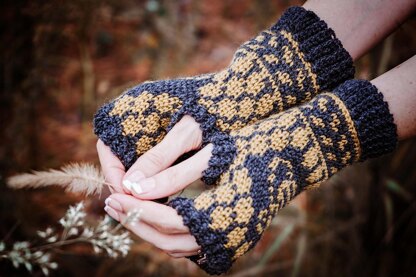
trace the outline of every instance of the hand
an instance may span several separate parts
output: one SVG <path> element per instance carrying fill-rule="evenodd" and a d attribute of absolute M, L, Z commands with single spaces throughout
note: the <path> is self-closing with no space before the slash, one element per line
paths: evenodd
<path fill-rule="evenodd" d="M 107 182 L 111 183 L 113 186 L 109 188 L 112 193 L 117 192 L 122 193 L 123 191 L 121 184 L 123 178 L 125 174 L 125 168 L 117 157 L 112 153 L 110 148 L 107 146 L 99 139 L 96 145 L 100 163 L 104 175 Z"/>
<path fill-rule="evenodd" d="M 197 254 L 200 248 L 186 226 L 182 222 L 182 218 L 177 214 L 175 209 L 152 201 L 145 201 L 139 200 L 129 195 L 115 193 L 105 200 L 106 205 L 105 210 L 111 217 L 120 222 L 123 223 L 129 211 L 136 209 L 142 210 L 139 222 L 124 224 L 125 227 L 138 236 L 152 244 L 174 258 L 178 258 L 195 255 Z"/>
<path fill-rule="evenodd" d="M 174 162 L 183 154 L 193 150 L 199 149 L 202 141 L 202 133 L 197 122 L 191 116 L 184 116 L 172 129 L 160 143 L 137 159 L 130 169 L 126 172 L 122 163 L 100 139 L 97 142 L 97 150 L 101 166 L 105 177 L 108 182 L 115 186 L 109 189 L 113 192 L 132 194 L 139 198 L 146 199 L 155 199 L 171 195 L 181 190 L 194 181 L 202 177 L 202 171 L 208 167 L 208 161 L 211 156 L 212 145 L 208 145 L 196 154 L 187 160 L 174 166 L 168 167 Z"/>
<path fill-rule="evenodd" d="M 191 116 L 184 116 L 171 130 L 160 143 L 142 155 L 122 177 L 121 163 L 116 161 L 114 155 L 110 156 L 107 152 L 111 150 L 104 148 L 102 155 L 104 159 L 108 164 L 102 168 L 107 176 L 119 184 L 122 178 L 123 190 L 126 194 L 131 194 L 137 198 L 147 200 L 156 199 L 172 195 L 180 191 L 193 182 L 201 178 L 203 171 L 207 168 L 213 146 L 209 144 L 200 150 L 190 158 L 175 165 L 171 166 L 180 156 L 192 150 L 200 149 L 202 141 L 202 133 L 197 122 Z"/>
<path fill-rule="evenodd" d="M 112 153 L 111 148 L 107 146 L 99 139 L 97 142 L 97 150 L 101 166 L 105 177 L 108 182 L 115 186 L 109 189 L 113 192 L 132 194 L 143 199 L 153 199 L 158 198 L 158 195 L 169 196 L 182 189 L 202 176 L 202 171 L 207 168 L 212 145 L 208 145 L 202 150 L 189 159 L 172 167 L 168 168 L 172 163 L 184 153 L 200 148 L 202 140 L 202 133 L 197 122 L 191 116 L 184 116 L 172 129 L 164 139 L 160 143 L 140 157 L 126 173 L 125 168 L 119 159 Z M 144 192 L 150 187 L 154 187 L 153 191 Z M 128 185 L 122 187 L 122 183 Z M 139 185 L 137 181 L 141 181 Z"/>
<path fill-rule="evenodd" d="M 199 151 L 192 157 L 171 167 L 168 167 L 183 154 L 192 150 L 199 149 L 202 141 L 202 133 L 197 122 L 189 116 L 185 116 L 172 129 L 160 143 L 140 157 L 126 173 L 122 164 L 111 152 L 110 148 L 106 146 L 99 139 L 97 146 L 101 164 L 107 180 L 117 186 L 112 192 L 118 192 L 107 198 L 105 210 L 111 217 L 120 222 L 125 218 L 128 212 L 134 209 L 142 209 L 142 216 L 139 223 L 135 225 L 128 224 L 124 226 L 144 240 L 152 244 L 173 257 L 177 258 L 196 255 L 200 249 L 194 238 L 190 233 L 188 228 L 184 225 L 182 219 L 173 208 L 151 201 L 143 201 L 169 196 L 183 189 L 189 184 L 202 177 L 202 173 L 208 166 L 208 162 L 211 156 L 212 144 L 208 145 Z M 131 194 L 139 199 L 125 194 Z"/>

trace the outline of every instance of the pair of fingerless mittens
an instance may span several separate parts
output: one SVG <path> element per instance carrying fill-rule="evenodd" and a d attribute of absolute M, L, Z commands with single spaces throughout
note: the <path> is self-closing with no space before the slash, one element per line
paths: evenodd
<path fill-rule="evenodd" d="M 214 146 L 208 169 L 204 171 L 204 182 L 217 185 L 215 189 L 204 192 L 195 199 L 175 198 L 169 204 L 177 210 L 201 247 L 204 259 L 196 256 L 190 258 L 211 274 L 220 274 L 226 272 L 235 260 L 255 245 L 277 211 L 305 188 L 318 185 L 342 168 L 351 163 L 391 151 L 396 143 L 395 126 L 386 104 L 374 86 L 364 81 L 348 81 L 331 93 L 323 93 L 315 97 L 320 91 L 329 91 L 353 76 L 352 60 L 331 29 L 313 13 L 297 6 L 287 10 L 276 24 L 253 39 L 243 44 L 237 51 L 229 67 L 217 73 L 192 78 L 147 82 L 131 89 L 99 110 L 94 120 L 96 133 L 112 150 L 127 168 L 142 154 L 158 143 L 172 126 L 184 115 L 189 114 L 201 125 L 204 145 L 211 142 Z M 312 99 L 309 103 L 297 106 Z"/>
<path fill-rule="evenodd" d="M 203 133 L 203 145 L 211 142 L 217 145 L 224 145 L 224 135 L 276 113 L 309 100 L 320 91 L 332 89 L 344 81 L 353 77 L 354 71 L 351 58 L 331 29 L 313 13 L 300 7 L 292 7 L 285 12 L 277 23 L 254 38 L 242 44 L 236 52 L 230 65 L 225 69 L 217 73 L 188 78 L 146 82 L 130 89 L 111 102 L 100 108 L 94 119 L 95 133 L 113 152 L 121 161 L 127 169 L 144 153 L 161 141 L 169 129 L 185 115 L 190 115 L 199 123 Z M 204 181 L 209 184 L 214 182 L 223 168 L 211 168 L 204 173 Z"/>

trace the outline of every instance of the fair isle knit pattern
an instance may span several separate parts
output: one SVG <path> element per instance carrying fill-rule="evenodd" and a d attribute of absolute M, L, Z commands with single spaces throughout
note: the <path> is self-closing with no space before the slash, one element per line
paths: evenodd
<path fill-rule="evenodd" d="M 198 264 L 209 274 L 220 274 L 226 272 L 235 260 L 254 247 L 278 210 L 282 209 L 286 204 L 303 190 L 317 186 L 344 167 L 355 162 L 378 156 L 392 151 L 397 144 L 396 126 L 381 93 L 369 82 L 352 80 L 345 83 L 333 92 L 321 93 L 308 103 L 277 114 L 241 129 L 231 132 L 229 136 L 236 149 L 236 154 L 228 168 L 220 177 L 215 188 L 204 192 L 194 200 L 180 197 L 172 200 L 169 204 L 176 209 L 202 249 L 206 261 Z M 197 261 L 198 257 L 191 257 L 192 261 Z"/>
<path fill-rule="evenodd" d="M 253 39 L 245 43 L 237 50 L 229 67 L 217 73 L 188 78 L 147 82 L 130 89 L 113 101 L 103 106 L 97 113 L 94 119 L 95 132 L 104 143 L 109 146 L 127 168 L 142 154 L 162 140 L 168 130 L 186 114 L 191 115 L 202 127 L 204 144 L 211 142 L 219 147 L 228 149 L 228 153 L 219 158 L 226 161 L 234 156 L 235 151 L 223 136 L 233 130 L 237 130 L 268 116 L 309 100 L 321 90 L 332 89 L 344 81 L 353 77 L 354 71 L 351 58 L 330 28 L 312 12 L 299 7 L 292 7 L 287 10 L 276 24 Z M 218 167 L 204 172 L 205 181 L 210 184 L 224 168 L 217 162 Z"/>

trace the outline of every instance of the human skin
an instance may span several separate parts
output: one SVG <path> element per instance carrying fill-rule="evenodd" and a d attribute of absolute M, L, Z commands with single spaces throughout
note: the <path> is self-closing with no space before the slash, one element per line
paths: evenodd
<path fill-rule="evenodd" d="M 202 173 L 208 166 L 208 162 L 211 156 L 212 145 L 208 145 L 198 151 L 194 156 L 174 166 L 170 165 L 183 153 L 200 148 L 202 136 L 198 123 L 186 115 L 166 136 L 159 144 L 141 156 L 126 173 L 120 161 L 112 154 L 110 149 L 99 140 L 97 146 L 100 162 L 107 180 L 116 185 L 114 193 L 106 201 L 106 212 L 116 220 L 122 221 L 129 210 L 139 208 L 143 210 L 141 221 L 134 226 L 128 225 L 126 227 L 143 239 L 153 244 L 173 257 L 182 257 L 195 254 L 200 249 L 195 240 L 174 209 L 150 200 L 171 195 L 183 189 L 194 181 L 202 177 Z M 384 0 L 377 1 L 309 0 L 304 7 L 317 13 L 334 31 L 352 57 L 357 59 L 389 33 L 416 7 L 416 1 L 402 0 L 398 1 Z M 416 136 L 416 114 L 411 110 L 416 104 L 416 56 L 372 81 L 372 82 L 383 94 L 394 117 L 400 139 Z M 123 180 L 129 180 L 140 184 L 142 193 L 138 194 L 133 190 L 123 189 L 121 185 Z"/>
<path fill-rule="evenodd" d="M 314 12 L 330 26 L 335 32 L 338 38 L 354 60 L 358 59 L 399 26 L 416 8 L 416 1 L 410 0 L 369 0 L 365 1 L 361 0 L 308 0 L 303 7 Z"/>

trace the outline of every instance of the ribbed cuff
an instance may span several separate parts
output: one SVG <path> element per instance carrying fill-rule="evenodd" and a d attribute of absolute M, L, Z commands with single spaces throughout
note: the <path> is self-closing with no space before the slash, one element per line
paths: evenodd
<path fill-rule="evenodd" d="M 197 243 L 200 247 L 205 259 L 198 263 L 199 257 L 195 256 L 188 257 L 189 259 L 196 263 L 198 266 L 209 274 L 214 275 L 219 275 L 228 271 L 232 265 L 232 254 L 223 247 L 226 238 L 222 237 L 221 235 L 214 232 L 209 228 L 210 222 L 210 218 L 208 214 L 195 209 L 194 204 L 192 199 L 178 197 L 169 202 L 169 206 L 175 208 L 178 214 L 183 218 L 183 222 L 189 229 L 191 233 L 195 238 Z"/>
<path fill-rule="evenodd" d="M 305 60 L 311 64 L 313 73 L 317 76 L 317 80 L 320 90 L 331 90 L 343 82 L 354 77 L 354 69 L 352 59 L 348 52 L 344 49 L 340 41 L 335 37 L 335 33 L 316 14 L 301 7 L 291 7 L 285 12 L 277 23 L 271 27 L 272 31 L 276 32 L 283 29 L 290 33 L 298 44 L 301 52 L 304 54 Z M 220 174 L 226 170 L 235 156 L 236 151 L 234 144 L 229 137 L 218 131 L 215 126 L 216 118 L 207 112 L 205 108 L 197 104 L 195 99 L 189 97 L 186 101 L 182 110 L 176 114 L 177 118 L 171 121 L 173 123 L 177 122 L 185 113 L 191 115 L 201 126 L 203 133 L 203 144 L 214 143 L 213 157 L 209 160 L 209 167 L 203 174 L 203 181 L 207 184 L 211 184 L 217 179 Z"/>
<path fill-rule="evenodd" d="M 337 39 L 333 30 L 329 28 L 327 24 L 314 13 L 301 7 L 291 7 L 284 13 L 276 24 L 270 28 L 273 32 L 283 29 L 289 32 L 297 43 L 306 60 L 312 65 L 312 71 L 316 74 L 318 84 L 321 90 L 331 90 L 343 82 L 354 77 L 354 70 L 352 58 L 342 45 L 342 43 Z"/>
<path fill-rule="evenodd" d="M 393 151 L 397 145 L 397 128 L 394 122 L 393 116 L 390 112 L 387 104 L 383 99 L 383 95 L 379 92 L 377 88 L 368 81 L 362 80 L 349 80 L 333 91 L 345 104 L 354 123 L 360 143 L 361 149 L 361 153 L 360 160 L 363 161 L 369 158 L 374 158 Z"/>

